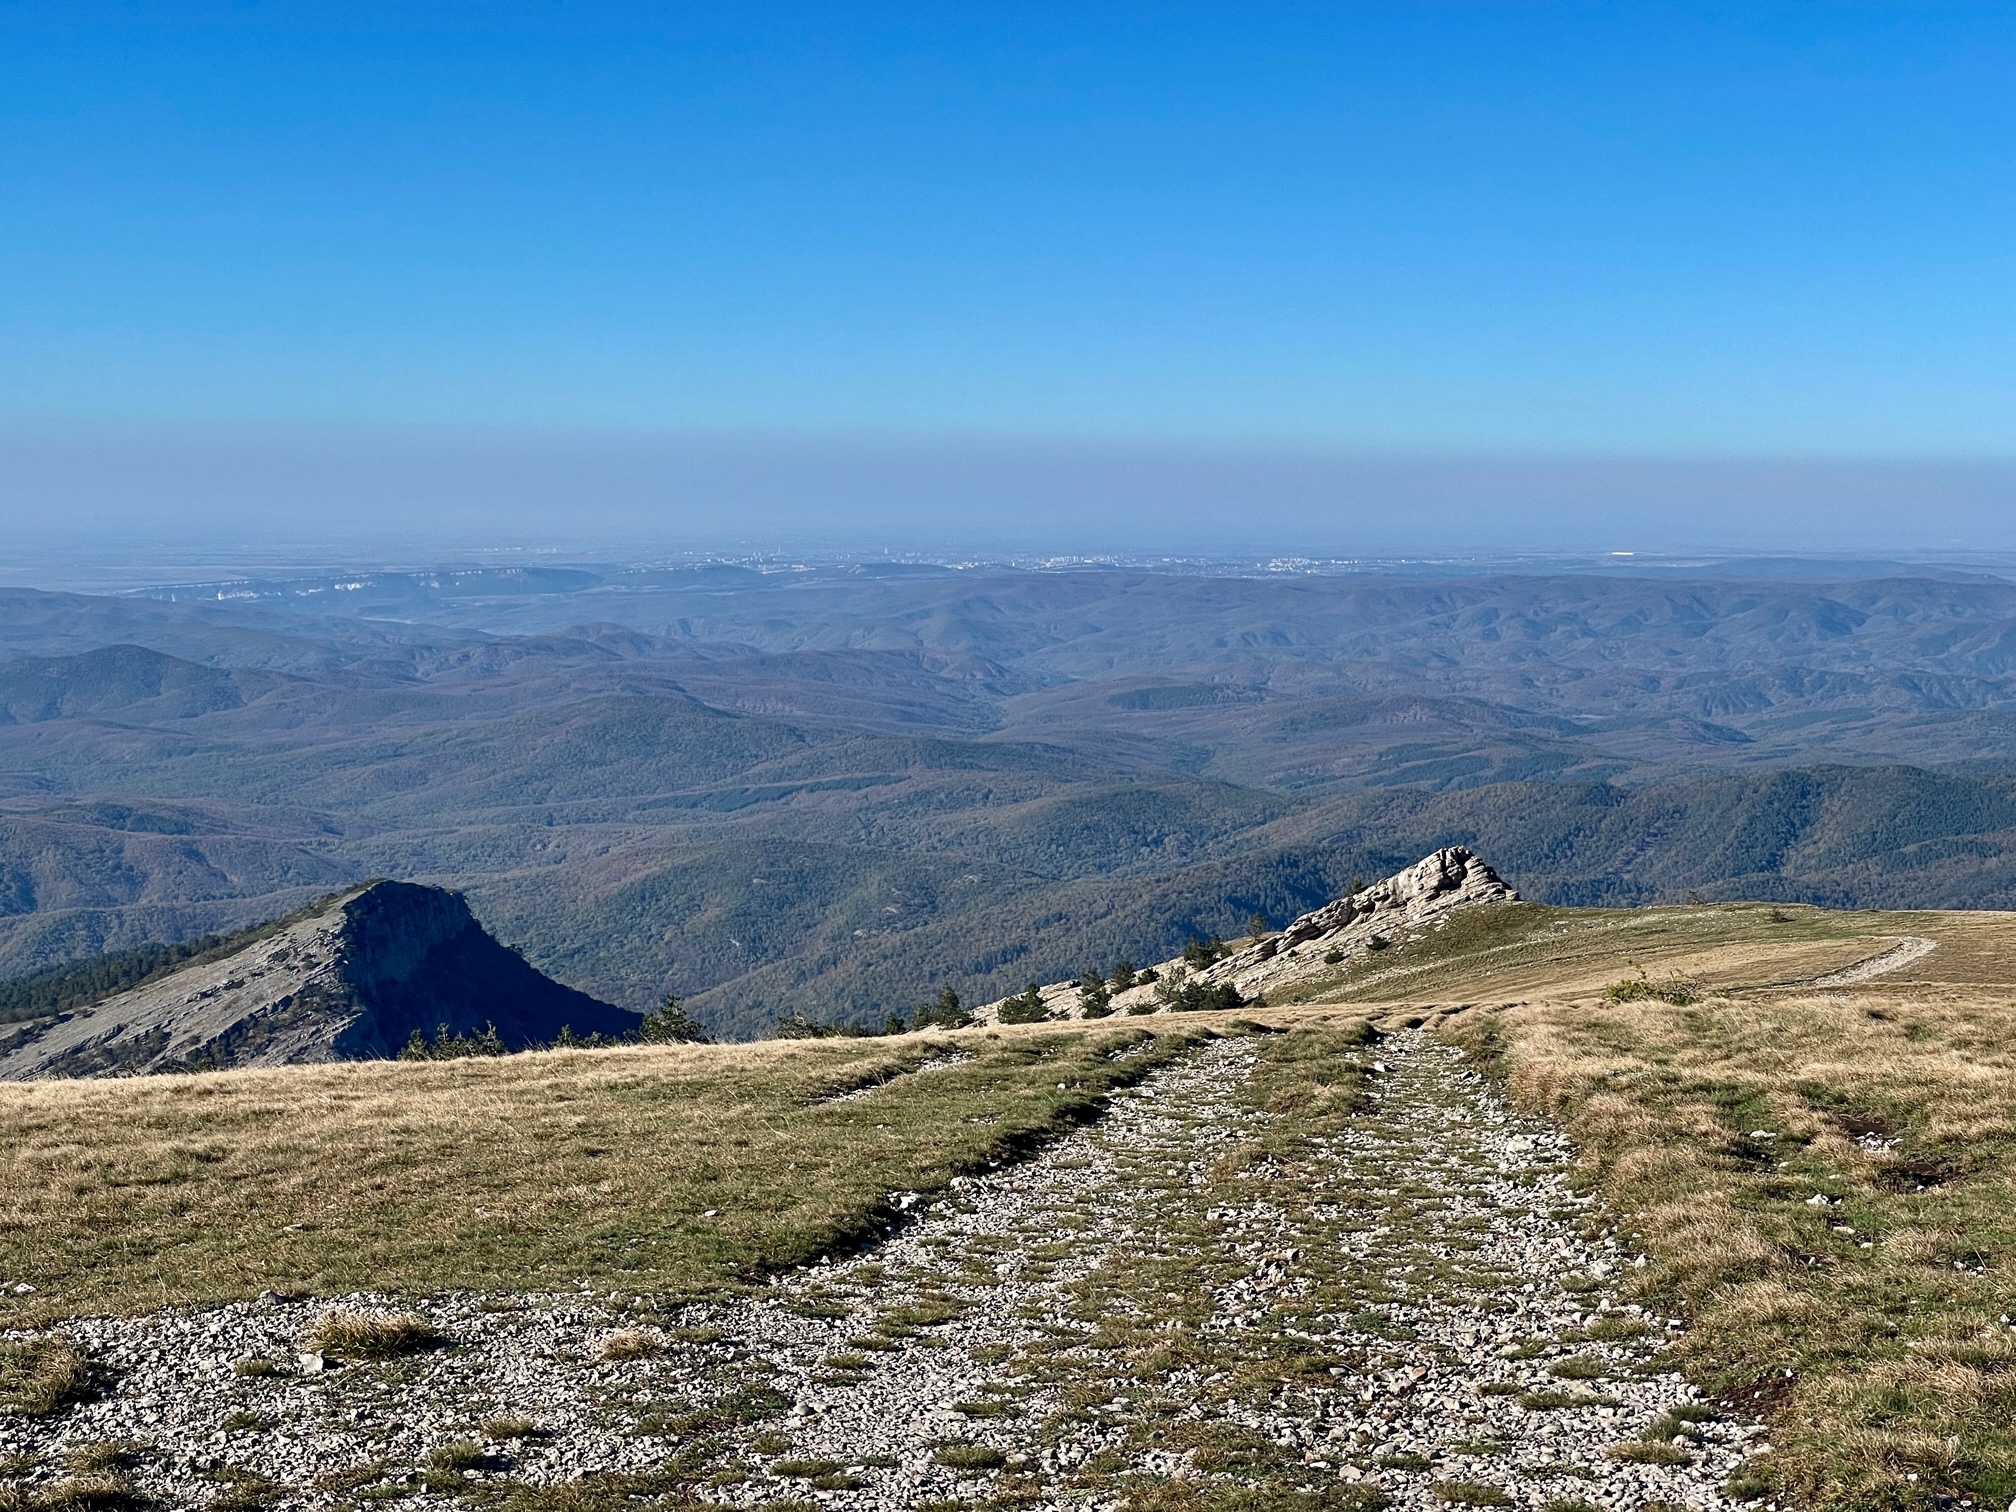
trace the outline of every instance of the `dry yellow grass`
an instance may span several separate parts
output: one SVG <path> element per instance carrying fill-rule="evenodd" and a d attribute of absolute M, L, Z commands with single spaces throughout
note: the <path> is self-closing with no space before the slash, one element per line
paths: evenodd
<path fill-rule="evenodd" d="M 1551 1113 L 1583 1143 L 1586 1175 L 1649 1261 L 1635 1284 L 1690 1320 L 1685 1359 L 1698 1378 L 1772 1421 L 1771 1475 L 1798 1502 L 1845 1508 L 1930 1508 L 1941 1495 L 2001 1507 L 2016 1489 L 2016 918 L 1990 914 L 1838 914 L 1754 904 L 1621 912 L 1518 907 L 1479 914 L 1255 1017 L 1313 1021 L 1330 1002 L 1385 1023 L 1424 1023 L 1472 1048 L 1524 1104 Z M 0 1325 L 260 1291 L 574 1286 L 661 1292 L 716 1288 L 873 1233 L 890 1191 L 928 1189 L 1091 1115 L 1101 1093 L 1221 1020 L 1204 1014 L 867 1041 L 559 1052 L 497 1061 L 353 1065 L 131 1081 L 0 1087 L 0 1275 L 39 1289 L 0 1298 Z M 1938 942 L 1906 970 L 1848 987 L 1791 986 L 1877 954 L 1907 935 Z M 1635 977 L 1693 985 L 1692 1001 L 1611 1001 L 1604 989 Z M 955 1042 L 974 1058 L 920 1075 L 902 1074 Z M 1116 1063 L 1107 1052 L 1146 1034 L 1149 1051 Z M 832 1102 L 831 1093 L 880 1083 L 868 1097 Z"/>
<path fill-rule="evenodd" d="M 435 1348 L 442 1339 L 427 1319 L 413 1313 L 388 1314 L 333 1310 L 322 1315 L 303 1343 L 339 1359 L 382 1360 Z"/>
<path fill-rule="evenodd" d="M 0 1407 L 33 1417 L 52 1414 L 85 1397 L 92 1388 L 90 1366 L 81 1353 L 67 1341 L 53 1337 L 12 1342 L 0 1340 Z"/>
<path fill-rule="evenodd" d="M 1649 1262 L 1636 1287 L 1690 1319 L 1685 1362 L 1706 1384 L 1771 1420 L 1774 1450 L 1763 1470 L 1799 1504 L 1877 1509 L 2008 1504 L 2016 1494 L 2016 1009 L 2016 916 L 1983 913 L 1839 914 L 1755 904 L 1615 912 L 1521 909 L 1468 921 L 1422 949 L 1403 975 L 1341 980 L 1321 997 L 1364 1003 L 1390 1022 L 1424 1022 L 1463 1043 L 1503 1075 L 1515 1100 L 1556 1117 L 1584 1146 L 1585 1172 Z M 1846 987 L 1789 986 L 1879 953 L 1906 935 L 1933 939 L 1937 948 L 1902 971 Z M 1694 983 L 1693 1002 L 1611 1001 L 1604 988 L 1642 972 L 1650 980 Z"/>
<path fill-rule="evenodd" d="M 1973 915 L 1838 913 L 1807 907 L 1754 904 L 1656 907 L 1637 910 L 1569 909 L 1520 904 L 1459 915 L 1385 956 L 1360 959 L 1292 996 L 1298 1001 L 1381 1004 L 1435 998 L 1468 1002 L 1536 996 L 1569 997 L 1591 994 L 1642 969 L 1652 980 L 1687 976 L 1708 988 L 1753 986 L 1805 979 L 1841 968 L 1887 947 L 1904 934 L 1932 935 L 1931 921 L 1950 934 L 1953 921 Z"/>
<path fill-rule="evenodd" d="M 629 1360 L 653 1357 L 664 1352 L 664 1341 L 657 1333 L 644 1329 L 628 1328 L 614 1331 L 602 1341 L 600 1352 L 606 1360 Z"/>
<path fill-rule="evenodd" d="M 1100 1093 L 1156 1062 L 1156 1050 L 1115 1063 L 1103 1051 L 1137 1037 L 1174 1045 L 1197 1026 L 1134 1023 L 873 1040 L 552 1052 L 493 1060 L 353 1064 L 109 1081 L 0 1085 L 0 1278 L 36 1287 L 30 1295 L 0 1294 L 0 1326 L 16 1327 L 91 1310 L 128 1310 L 275 1290 L 327 1294 L 369 1288 L 419 1294 L 450 1285 L 676 1291 L 717 1287 L 873 1233 L 891 1191 L 928 1189 L 1094 1113 Z M 918 1075 L 899 1074 L 859 1101 L 821 1100 L 921 1063 L 956 1041 L 973 1059 Z"/>

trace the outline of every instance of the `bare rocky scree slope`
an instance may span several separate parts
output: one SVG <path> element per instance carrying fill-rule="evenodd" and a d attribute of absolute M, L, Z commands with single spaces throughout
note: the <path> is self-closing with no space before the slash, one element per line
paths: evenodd
<path fill-rule="evenodd" d="M 472 1035 L 493 1027 L 507 1049 L 550 1043 L 565 1026 L 580 1034 L 628 1032 L 638 1016 L 550 980 L 488 934 L 456 891 L 396 882 L 377 882 L 334 896 L 221 959 L 201 960 L 78 1011 L 35 1021 L 0 1038 L 0 1079 L 101 1075 L 380 1058 L 396 1055 L 413 1032 Z"/>
<path fill-rule="evenodd" d="M 1109 1009 L 1147 1013 L 1160 1005 L 1159 991 L 1192 977 L 1207 986 L 1231 985 L 1247 1000 L 1337 973 L 1424 930 L 1438 929 L 1459 909 L 1521 900 L 1485 861 L 1464 846 L 1452 846 L 1435 851 L 1412 866 L 1296 918 L 1288 927 L 1193 972 L 1181 955 L 1152 967 L 1153 979 L 1111 995 Z M 1075 981 L 1038 987 L 1047 1011 L 1055 1018 L 1083 1016 L 1086 1010 Z M 975 1015 L 988 1022 L 997 1019 L 1006 998 L 982 1006 Z"/>

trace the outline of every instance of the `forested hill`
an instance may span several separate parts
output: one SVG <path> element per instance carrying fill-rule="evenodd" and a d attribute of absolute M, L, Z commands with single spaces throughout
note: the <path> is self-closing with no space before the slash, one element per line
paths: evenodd
<path fill-rule="evenodd" d="M 1451 842 L 1486 853 L 1528 897 L 1572 904 L 1743 896 L 1891 907 L 2011 905 L 2012 783 L 1994 765 L 2016 751 L 2016 701 L 2004 651 L 2016 643 L 2016 588 L 2001 582 L 1887 578 L 1832 583 L 1509 577 L 1452 581 L 987 570 L 633 572 L 586 568 L 559 573 L 362 577 L 161 597 L 0 592 L 0 979 L 126 947 L 183 940 L 275 917 L 371 876 L 463 889 L 483 921 L 566 984 L 637 1010 L 674 990 L 719 1028 L 748 1033 L 785 1011 L 876 1018 L 945 987 L 989 997 L 1124 955 L 1166 956 L 1191 932 L 1232 932 L 1256 909 L 1279 919 Z"/>
<path fill-rule="evenodd" d="M 1296 804 L 1209 783 L 1079 784 L 996 811 L 943 808 L 945 773 L 910 773 L 880 785 L 773 787 L 740 807 L 706 811 L 714 822 L 632 833 L 628 850 L 465 876 L 480 915 L 542 967 L 600 996 L 642 1007 L 675 988 L 715 1027 L 731 1033 L 761 1033 L 783 1012 L 872 1019 L 913 1006 L 947 984 L 976 1000 L 1127 957 L 1144 961 L 1173 953 L 1192 933 L 1235 933 L 1255 911 L 1283 920 L 1443 844 L 1462 843 L 1501 859 L 1506 876 L 1534 901 L 1584 905 L 1746 897 L 1856 907 L 2016 907 L 2016 779 L 1913 769 L 1835 767 L 1727 776 L 1631 789 L 1605 784 L 1513 783 L 1447 791 L 1385 790 Z M 243 836 L 161 833 L 81 812 L 62 820 L 0 820 L 11 874 L 74 888 L 83 879 L 50 877 L 66 857 L 102 857 L 92 840 L 117 848 L 126 872 L 156 894 L 211 874 L 205 854 L 242 852 Z M 325 867 L 367 866 L 374 844 L 336 840 L 309 852 Z M 868 830 L 873 843 L 844 843 L 801 833 L 830 827 Z M 154 903 L 87 911 L 113 921 L 177 907 Z M 25 939 L 37 922 L 79 917 L 57 910 L 7 920 Z"/>

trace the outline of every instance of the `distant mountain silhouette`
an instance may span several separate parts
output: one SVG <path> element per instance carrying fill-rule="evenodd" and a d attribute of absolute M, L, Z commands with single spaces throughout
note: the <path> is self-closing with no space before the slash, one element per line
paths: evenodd
<path fill-rule="evenodd" d="M 425 1037 L 494 1035 L 507 1051 L 549 1044 L 567 1028 L 579 1033 L 623 1034 L 637 1027 L 638 1016 L 552 981 L 488 935 L 457 892 L 383 880 L 334 897 L 295 916 L 222 942 L 190 962 L 172 964 L 128 989 L 87 1004 L 70 1003 L 69 982 L 92 974 L 81 965 L 46 977 L 52 1014 L 33 1016 L 33 1003 L 13 1005 L 21 1026 L 0 1037 L 0 1078 L 95 1075 L 391 1057 L 418 1031 Z"/>

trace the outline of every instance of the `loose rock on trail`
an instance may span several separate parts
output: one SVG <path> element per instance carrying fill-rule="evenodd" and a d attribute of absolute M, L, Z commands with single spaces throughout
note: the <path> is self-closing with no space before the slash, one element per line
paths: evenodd
<path fill-rule="evenodd" d="M 537 1509 L 541 1490 L 589 1478 L 613 1506 L 632 1495 L 745 1507 L 1341 1507 L 1726 1507 L 1721 1485 L 1760 1441 L 1759 1430 L 1721 1419 L 1658 1357 L 1670 1325 L 1616 1299 L 1626 1257 L 1566 1180 L 1570 1151 L 1556 1132 L 1511 1110 L 1453 1048 L 1408 1030 L 1351 1052 L 1368 1078 L 1358 1112 L 1307 1127 L 1249 1094 L 1277 1037 L 1219 1038 L 1117 1098 L 1105 1118 L 1021 1166 L 965 1180 L 872 1250 L 793 1274 L 738 1300 L 676 1306 L 633 1297 L 450 1295 L 418 1307 L 448 1346 L 385 1361 L 301 1358 L 298 1344 L 325 1310 L 404 1311 L 392 1298 L 254 1302 L 61 1325 L 104 1375 L 104 1394 L 49 1420 L 0 1419 L 0 1455 L 39 1456 L 48 1482 L 66 1450 L 125 1440 L 140 1489 L 172 1505 L 329 1507 L 486 1486 Z"/>

